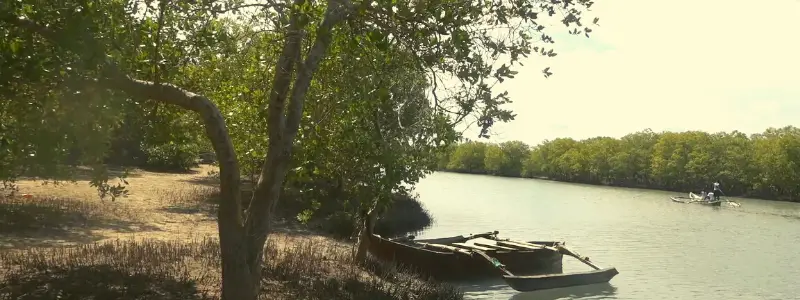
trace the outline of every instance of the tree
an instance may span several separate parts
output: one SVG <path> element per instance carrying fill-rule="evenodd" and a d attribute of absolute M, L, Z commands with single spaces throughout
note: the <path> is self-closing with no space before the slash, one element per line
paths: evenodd
<path fill-rule="evenodd" d="M 334 40 L 348 37 L 357 44 L 388 53 L 394 48 L 410 52 L 414 70 L 431 71 L 434 90 L 439 86 L 439 74 L 452 74 L 459 82 L 454 93 L 444 99 L 434 95 L 432 103 L 423 112 L 451 126 L 470 116 L 475 117 L 484 137 L 495 121 L 509 121 L 515 116 L 503 107 L 509 100 L 506 93 L 493 94 L 490 81 L 514 77 L 517 61 L 533 52 L 554 57 L 554 52 L 535 43 L 532 32 L 542 33 L 547 23 L 538 21 L 540 14 L 559 17 L 573 34 L 587 34 L 592 30 L 581 23 L 581 11 L 591 6 L 591 1 L 537 3 L 533 2 L 473 1 L 419 2 L 329 0 L 317 3 L 302 0 L 248 4 L 238 1 L 220 1 L 161 3 L 113 0 L 58 3 L 29 0 L 0 3 L 0 20 L 4 25 L 3 44 L 11 45 L 3 57 L 13 57 L 10 75 L 3 78 L 7 100 L 34 95 L 42 106 L 27 107 L 18 100 L 12 106 L 14 124 L 36 124 L 37 118 L 20 118 L 34 110 L 65 112 L 59 104 L 70 100 L 87 105 L 74 113 L 85 112 L 84 123 L 75 125 L 76 134 L 88 132 L 82 146 L 97 165 L 106 149 L 94 147 L 108 140 L 109 128 L 87 129 L 91 125 L 115 123 L 113 108 L 124 103 L 140 104 L 148 100 L 194 112 L 200 117 L 207 137 L 219 161 L 221 199 L 218 216 L 222 266 L 222 299 L 255 299 L 259 288 L 264 243 L 270 231 L 271 217 L 292 163 L 292 154 L 302 125 L 308 125 L 304 107 L 315 77 Z M 266 150 L 250 204 L 243 209 L 240 191 L 240 163 L 225 117 L 212 99 L 175 84 L 192 85 L 179 79 L 181 72 L 190 72 L 194 60 L 212 59 L 214 43 L 221 42 L 235 51 L 242 46 L 237 42 L 226 41 L 222 13 L 239 14 L 246 7 L 259 7 L 255 20 L 262 20 L 261 27 L 279 31 L 281 48 L 272 72 L 261 74 L 267 90 L 255 111 L 263 122 L 243 125 L 266 127 Z M 47 153 L 48 160 L 30 161 L 17 158 L 34 153 L 28 144 L 15 142 L 4 158 L 14 170 L 5 174 L 9 179 L 35 165 L 57 165 L 64 153 Z M 47 125 L 38 127 L 36 137 L 57 136 Z M 9 136 L 23 136 L 25 126 L 18 126 Z M 541 33 L 542 43 L 552 43 L 552 38 Z M 67 85 L 50 91 L 41 86 Z M 35 55 L 19 52 L 20 44 Z M 499 36 L 500 28 L 507 29 L 507 36 Z M 498 66 L 492 62 L 499 59 L 507 62 Z M 51 115 L 46 120 L 66 120 Z M 39 146 L 37 155 L 49 151 Z M 99 180 L 98 185 L 105 188 L 106 181 Z M 4 133 L 3 143 L 11 143 Z M 43 176 L 52 170 L 40 170 Z M 390 144 L 377 149 L 390 149 Z M 80 92 L 89 95 L 75 97 Z"/>
<path fill-rule="evenodd" d="M 788 198 L 790 201 L 796 198 L 798 192 L 796 183 L 800 177 L 800 169 L 798 167 L 800 160 L 800 151 L 798 147 L 800 144 L 800 129 L 790 126 L 782 128 L 769 128 L 762 134 L 753 136 L 756 161 L 761 176 L 760 180 L 756 180 L 756 188 L 763 190 L 770 194 Z"/>
<path fill-rule="evenodd" d="M 754 155 L 753 144 L 748 137 L 749 136 L 737 131 L 729 133 L 719 133 L 714 135 L 715 142 L 714 144 L 715 148 L 714 152 L 718 155 L 719 161 L 718 166 L 720 169 L 716 176 L 721 182 L 725 183 L 725 187 L 724 192 L 729 194 L 736 195 L 746 194 L 753 188 L 756 181 L 756 175 L 758 172 L 756 165 L 753 161 Z"/>
<path fill-rule="evenodd" d="M 518 177 L 522 174 L 523 164 L 523 159 L 529 156 L 529 152 L 530 150 L 528 145 L 519 141 L 510 141 L 495 145 L 488 145 L 485 155 L 485 160 L 484 162 L 487 173 L 498 175 L 514 177 Z"/>
<path fill-rule="evenodd" d="M 482 142 L 475 141 L 471 141 L 460 145 L 456 149 L 451 156 L 451 160 L 448 169 L 469 173 L 479 173 L 477 174 L 485 173 L 485 156 L 487 148 L 487 144 Z"/>

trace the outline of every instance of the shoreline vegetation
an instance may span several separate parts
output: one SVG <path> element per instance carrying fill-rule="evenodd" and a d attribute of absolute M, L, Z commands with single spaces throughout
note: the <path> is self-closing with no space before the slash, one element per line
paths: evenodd
<path fill-rule="evenodd" d="M 135 170 L 128 176 L 130 194 L 113 202 L 99 200 L 95 189 L 84 179 L 74 183 L 46 184 L 42 181 L 22 180 L 17 182 L 18 191 L 14 194 L 0 193 L 0 283 L 0 299 L 88 299 L 219 299 L 221 270 L 216 218 L 218 189 L 215 185 L 215 167 L 201 165 L 190 172 L 160 173 Z M 260 298 L 268 299 L 462 299 L 462 292 L 451 285 L 430 280 L 397 266 L 380 263 L 372 259 L 359 263 L 353 261 L 353 244 L 323 209 L 317 211 L 316 218 L 305 225 L 290 217 L 295 213 L 289 206 L 276 213 L 286 217 L 279 221 L 265 246 L 265 261 Z M 386 215 L 395 215 L 381 225 L 384 232 L 395 234 L 428 226 L 433 221 L 415 197 L 399 197 Z"/>
<path fill-rule="evenodd" d="M 438 158 L 438 170 L 447 172 L 541 179 L 574 183 L 682 192 L 710 190 L 713 181 L 719 181 L 726 196 L 796 202 L 800 201 L 800 141 L 800 129 L 791 126 L 780 128 L 768 128 L 762 133 L 747 135 L 738 131 L 711 133 L 699 131 L 671 132 L 654 132 L 648 129 L 626 135 L 620 138 L 598 137 L 581 140 L 566 138 L 547 140 L 532 147 L 520 141 L 497 143 L 469 141 L 454 145 Z"/>

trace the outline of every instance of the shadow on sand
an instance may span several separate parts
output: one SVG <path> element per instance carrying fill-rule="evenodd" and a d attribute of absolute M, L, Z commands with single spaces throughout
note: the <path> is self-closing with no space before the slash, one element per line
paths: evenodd
<path fill-rule="evenodd" d="M 0 296 L 5 296 L 9 299 L 120 299 L 124 300 L 143 299 L 176 300 L 204 300 L 213 298 L 198 291 L 196 284 L 187 278 L 175 278 L 162 274 L 131 274 L 126 270 L 118 270 L 109 266 L 101 265 L 99 266 L 80 266 L 69 268 L 56 268 L 44 271 L 13 274 L 7 278 L 8 288 L 0 290 Z"/>
<path fill-rule="evenodd" d="M 72 180 L 77 181 L 89 181 L 93 179 L 93 172 L 91 168 L 84 166 L 66 166 L 62 174 L 47 174 L 47 178 L 60 181 L 65 184 Z M 128 168 L 117 166 L 107 166 L 106 170 L 109 178 L 109 183 L 116 182 L 116 178 L 124 175 L 126 178 L 137 178 L 142 177 L 142 174 L 137 172 L 134 168 Z M 38 177 L 42 174 L 25 174 L 18 179 L 25 180 L 30 180 L 43 181 Z"/>
<path fill-rule="evenodd" d="M 85 243 L 94 242 L 105 237 L 95 233 L 94 230 L 101 229 L 111 230 L 122 233 L 146 230 L 151 231 L 160 229 L 142 222 L 118 219 L 111 208 L 114 204 L 104 203 L 91 203 L 55 198 L 45 198 L 19 199 L 4 197 L 0 197 L 0 250 L 10 248 L 49 247 L 63 244 L 66 241 Z"/>
<path fill-rule="evenodd" d="M 553 289 L 530 292 L 517 292 L 512 289 L 501 279 L 493 279 L 491 280 L 461 283 L 457 285 L 467 294 L 478 296 L 482 294 L 493 299 L 505 299 L 505 296 L 511 295 L 509 300 L 550 300 L 573 299 L 609 299 L 616 294 L 617 288 L 609 283 L 596 284 L 564 288 Z"/>

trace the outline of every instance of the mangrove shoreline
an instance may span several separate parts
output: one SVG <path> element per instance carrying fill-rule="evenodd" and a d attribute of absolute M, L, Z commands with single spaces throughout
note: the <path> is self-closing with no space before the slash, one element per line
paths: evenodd
<path fill-rule="evenodd" d="M 581 140 L 566 138 L 545 141 L 535 146 L 530 146 L 520 141 L 513 141 L 496 144 L 476 141 L 468 141 L 454 145 L 439 157 L 437 167 L 439 171 L 521 178 L 533 178 L 573 183 L 680 192 L 711 190 L 713 182 L 720 182 L 725 196 L 794 202 L 800 200 L 800 137 L 800 129 L 791 126 L 780 128 L 770 128 L 761 133 L 748 136 L 738 131 L 711 133 L 697 131 L 675 132 L 656 132 L 646 130 L 626 135 L 620 138 L 598 137 Z"/>
<path fill-rule="evenodd" d="M 564 181 L 545 177 L 520 177 L 497 175 L 482 173 L 472 173 L 452 171 L 444 170 L 440 170 L 439 173 L 446 173 L 470 175 L 482 176 L 486 176 L 506 178 L 524 179 L 548 181 L 562 183 L 583 185 L 632 189 L 636 189 L 654 191 L 672 192 L 684 194 L 690 192 L 699 192 L 699 190 L 673 190 L 661 188 L 656 188 L 645 186 L 629 186 L 613 184 L 592 183 Z M 766 201 L 800 203 L 800 199 L 791 200 L 785 199 L 767 199 L 749 195 L 729 195 L 727 194 L 722 197 L 742 198 L 747 199 Z M 707 189 L 704 191 L 708 192 L 712 190 Z"/>

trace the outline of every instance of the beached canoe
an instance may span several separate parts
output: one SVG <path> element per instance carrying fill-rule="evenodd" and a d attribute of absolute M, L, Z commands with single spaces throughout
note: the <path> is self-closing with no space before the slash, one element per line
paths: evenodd
<path fill-rule="evenodd" d="M 562 242 L 517 241 L 497 238 L 498 231 L 479 234 L 432 239 L 416 240 L 412 236 L 395 239 L 389 239 L 370 233 L 369 252 L 379 259 L 396 263 L 441 280 L 460 280 L 486 278 L 502 276 L 509 286 L 519 291 L 530 291 L 607 282 L 619 273 L 615 268 L 601 268 L 565 247 Z M 593 271 L 570 273 L 562 273 L 562 259 L 563 255 L 573 256 L 592 267 Z"/>
<path fill-rule="evenodd" d="M 372 255 L 381 260 L 395 262 L 440 280 L 462 280 L 481 279 L 497 277 L 503 273 L 493 266 L 486 263 L 484 259 L 473 255 L 472 249 L 476 249 L 484 251 L 508 267 L 510 271 L 521 274 L 562 273 L 562 253 L 543 248 L 527 249 L 521 249 L 502 246 L 495 241 L 497 232 L 488 232 L 482 234 L 415 240 L 413 236 L 391 239 L 371 234 L 368 250 Z M 538 242 L 534 241 L 530 244 L 555 247 L 556 242 Z"/>

